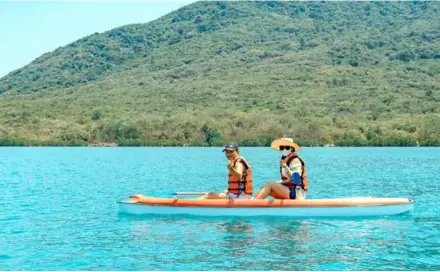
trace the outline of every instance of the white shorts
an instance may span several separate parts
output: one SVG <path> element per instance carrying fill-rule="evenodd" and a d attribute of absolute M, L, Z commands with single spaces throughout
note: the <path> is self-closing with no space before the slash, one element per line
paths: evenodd
<path fill-rule="evenodd" d="M 232 200 L 239 199 L 247 199 L 251 198 L 251 195 L 242 193 L 239 195 L 238 195 L 231 193 L 227 193 L 227 194 L 229 198 L 230 199 L 234 199 Z"/>
<path fill-rule="evenodd" d="M 305 199 L 306 197 L 306 192 L 301 188 L 297 190 L 297 199 Z"/>

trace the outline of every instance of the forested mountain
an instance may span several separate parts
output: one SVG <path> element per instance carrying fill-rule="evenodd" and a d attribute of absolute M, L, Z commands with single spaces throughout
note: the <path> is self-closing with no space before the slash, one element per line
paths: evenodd
<path fill-rule="evenodd" d="M 440 145 L 440 2 L 269 2 L 196 2 L 149 23 L 123 26 L 103 33 L 96 33 L 43 55 L 28 65 L 0 79 L 0 145 L 85 145 L 93 143 L 115 143 L 121 145 L 221 145 L 228 141 L 236 141 L 244 145 L 267 145 L 274 137 L 289 136 L 304 145 L 417 145 Z"/>

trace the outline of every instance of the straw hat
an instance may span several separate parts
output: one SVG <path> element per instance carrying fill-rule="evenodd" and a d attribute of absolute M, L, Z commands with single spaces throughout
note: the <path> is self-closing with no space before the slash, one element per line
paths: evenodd
<path fill-rule="evenodd" d="M 281 138 L 274 140 L 271 144 L 271 148 L 275 149 L 275 150 L 279 151 L 279 147 L 282 146 L 289 146 L 293 148 L 295 152 L 300 150 L 301 148 L 300 146 L 295 143 L 294 143 L 292 138 Z"/>

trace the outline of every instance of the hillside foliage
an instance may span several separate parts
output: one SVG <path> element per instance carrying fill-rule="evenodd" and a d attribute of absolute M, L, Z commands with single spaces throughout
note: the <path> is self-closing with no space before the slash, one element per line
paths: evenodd
<path fill-rule="evenodd" d="M 115 143 L 119 145 L 190 145 L 211 146 L 236 141 L 243 145 L 268 145 L 274 137 L 291 136 L 301 145 L 388 146 L 440 145 L 440 19 L 440 2 L 284 2 L 265 1 L 251 2 L 218 2 L 210 1 L 191 4 L 150 23 L 123 26 L 103 33 L 96 33 L 40 57 L 28 65 L 0 79 L 0 145 L 84 145 L 102 143 Z"/>

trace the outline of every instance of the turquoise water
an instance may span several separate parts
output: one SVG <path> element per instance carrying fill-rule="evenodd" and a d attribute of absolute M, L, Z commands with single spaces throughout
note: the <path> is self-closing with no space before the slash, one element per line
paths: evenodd
<path fill-rule="evenodd" d="M 7 270 L 419 270 L 440 270 L 440 148 L 306 148 L 300 153 L 308 165 L 310 188 L 308 198 L 318 198 L 363 196 L 390 197 L 412 197 L 416 202 L 413 214 L 380 218 L 342 220 L 328 219 L 298 220 L 286 218 L 216 218 L 153 216 L 134 216 L 119 214 L 116 202 L 138 192 L 159 197 L 177 191 L 219 191 L 226 188 L 226 161 L 220 148 L 0 148 L 0 270 Z M 243 148 L 242 153 L 253 166 L 255 187 L 260 187 L 266 180 L 278 178 L 279 155 L 269 148 Z"/>

